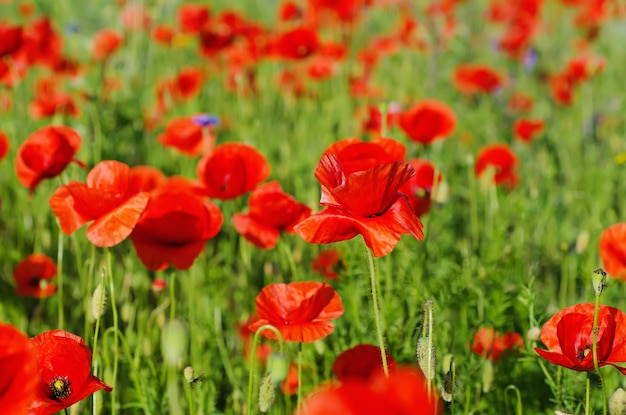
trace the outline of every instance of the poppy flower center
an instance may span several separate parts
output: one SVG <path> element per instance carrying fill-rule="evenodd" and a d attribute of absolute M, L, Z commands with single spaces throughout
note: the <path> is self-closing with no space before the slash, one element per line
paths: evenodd
<path fill-rule="evenodd" d="M 578 361 L 582 361 L 592 350 L 592 345 L 588 344 L 587 343 L 584 347 L 580 347 L 577 352 L 577 357 Z"/>
<path fill-rule="evenodd" d="M 72 392 L 71 385 L 67 376 L 57 376 L 52 379 L 52 381 L 49 386 L 52 394 L 52 398 L 58 401 L 65 399 L 70 396 Z"/>

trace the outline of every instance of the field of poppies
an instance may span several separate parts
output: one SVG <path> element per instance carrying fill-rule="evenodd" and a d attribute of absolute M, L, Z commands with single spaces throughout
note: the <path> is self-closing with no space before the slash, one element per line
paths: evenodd
<path fill-rule="evenodd" d="M 626 276 L 626 135 L 624 80 L 626 3 L 620 0 L 248 0 L 240 2 L 163 0 L 72 1 L 0 0 L 0 383 L 0 414 L 298 414 L 302 415 L 401 414 L 626 414 L 626 322 L 623 281 Z"/>

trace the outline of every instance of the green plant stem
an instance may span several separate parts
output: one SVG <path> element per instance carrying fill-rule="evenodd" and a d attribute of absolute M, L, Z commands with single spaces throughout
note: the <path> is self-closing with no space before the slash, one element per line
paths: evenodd
<path fill-rule="evenodd" d="M 298 380 L 297 397 L 296 414 L 300 414 L 302 399 L 302 375 L 301 377 L 302 371 L 302 342 L 300 342 L 298 348 L 298 357 L 297 372 Z"/>
<path fill-rule="evenodd" d="M 93 370 L 94 376 L 98 376 L 98 365 L 99 359 L 97 354 L 98 352 L 98 344 L 100 324 L 102 315 L 99 313 L 96 317 L 96 322 L 94 331 L 93 346 L 92 344 L 93 366 L 94 364 Z M 94 415 L 97 413 L 97 394 L 93 394 L 93 403 L 92 410 Z M 100 304 L 104 303 L 105 292 L 104 285 L 101 293 Z M 103 277 L 101 283 L 104 284 L 104 279 Z M 87 317 L 84 319 L 87 320 Z"/>
<path fill-rule="evenodd" d="M 170 302 L 171 306 L 170 311 L 170 320 L 174 320 L 176 313 L 176 301 L 175 292 L 176 276 L 176 272 L 172 272 L 171 276 L 171 280 L 169 285 L 170 291 Z"/>
<path fill-rule="evenodd" d="M 111 308 L 113 317 L 114 341 L 114 357 L 112 383 L 115 385 L 117 377 L 119 358 L 119 327 L 115 296 L 115 287 L 113 277 L 111 249 L 106 249 L 108 274 L 109 280 L 109 287 Z M 119 389 L 114 387 L 111 396 L 112 401 L 111 410 L 112 415 L 115 415 L 117 410 L 116 405 L 116 390 Z"/>
<path fill-rule="evenodd" d="M 585 415 L 590 415 L 590 375 L 591 374 L 587 373 L 586 385 L 586 389 L 585 408 Z"/>
<path fill-rule="evenodd" d="M 58 236 L 57 257 L 57 290 L 58 312 L 58 318 L 57 329 L 64 329 L 64 310 L 63 305 L 64 293 L 63 289 L 64 285 L 63 280 L 64 273 L 63 269 L 64 245 L 64 237 L 63 232 L 59 230 Z"/>
<path fill-rule="evenodd" d="M 507 407 L 508 405 L 508 390 L 509 392 L 511 390 L 515 392 L 516 396 L 516 415 L 522 415 L 523 413 L 523 408 L 522 403 L 521 394 L 518 388 L 514 385 L 508 385 L 505 389 L 505 400 L 507 403 Z"/>
<path fill-rule="evenodd" d="M 265 330 L 269 330 L 273 331 L 279 341 L 279 349 L 281 353 L 284 353 L 284 342 L 281 333 L 272 325 L 267 324 L 260 327 L 255 333 L 253 340 L 252 348 L 250 354 L 250 367 L 248 383 L 248 389 L 246 409 L 246 413 L 249 415 L 253 413 L 252 408 L 252 400 L 254 384 L 253 380 L 256 360 L 256 350 L 260 341 L 260 334 Z"/>
<path fill-rule="evenodd" d="M 603 415 L 607 415 L 607 398 L 606 391 L 602 375 L 599 369 L 599 365 L 597 351 L 597 337 L 598 327 L 600 294 L 596 294 L 595 299 L 594 315 L 592 337 L 592 350 L 594 366 L 595 371 L 600 379 L 600 384 L 602 392 L 603 398 L 602 400 L 603 404 Z"/>
<path fill-rule="evenodd" d="M 193 394 L 193 392 L 191 384 L 189 384 L 187 390 L 189 405 L 189 415 L 193 415 L 194 413 Z"/>
<path fill-rule="evenodd" d="M 384 373 L 388 377 L 389 373 L 387 360 L 385 350 L 382 325 L 378 302 L 377 279 L 373 254 L 369 248 L 366 249 L 370 274 L 372 297 L 372 301 L 378 341 Z"/>

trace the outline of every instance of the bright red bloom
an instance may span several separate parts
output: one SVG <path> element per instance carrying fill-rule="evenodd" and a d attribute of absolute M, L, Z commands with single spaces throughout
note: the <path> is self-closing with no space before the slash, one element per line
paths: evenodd
<path fill-rule="evenodd" d="M 464 94 L 470 95 L 478 93 L 492 93 L 502 86 L 503 81 L 502 76 L 493 69 L 485 65 L 477 64 L 459 64 L 454 72 L 453 81 L 458 90 Z"/>
<path fill-rule="evenodd" d="M 174 178 L 152 192 L 149 206 L 145 211 L 130 236 L 134 247 L 139 258 L 146 267 L 152 270 L 164 270 L 171 264 L 178 269 L 184 270 L 189 268 L 204 249 L 206 241 L 216 236 L 221 229 L 223 218 L 222 214 L 218 207 L 209 201 L 203 199 L 192 191 L 192 185 L 184 179 Z"/>
<path fill-rule="evenodd" d="M 71 95 L 58 90 L 59 80 L 54 78 L 41 78 L 36 82 L 35 93 L 35 97 L 29 106 L 29 112 L 34 119 L 40 119 L 54 116 L 56 114 L 62 114 L 74 117 L 78 114 L 78 109 Z"/>
<path fill-rule="evenodd" d="M 496 185 L 503 185 L 507 187 L 512 188 L 516 186 L 519 180 L 515 168 L 518 162 L 517 157 L 508 145 L 504 144 L 492 144 L 484 147 L 478 154 L 474 168 L 475 174 L 478 178 L 490 168 L 494 172 L 493 180 Z"/>
<path fill-rule="evenodd" d="M 573 100 L 575 83 L 572 80 L 567 73 L 558 73 L 550 78 L 550 89 L 553 99 L 558 103 L 562 105 L 567 106 L 571 105 Z"/>
<path fill-rule="evenodd" d="M 9 150 L 10 146 L 10 142 L 8 137 L 4 132 L 0 131 L 0 161 L 6 156 Z"/>
<path fill-rule="evenodd" d="M 0 407 L 5 413 L 15 415 L 26 415 L 30 405 L 35 398 L 35 391 L 38 384 L 37 373 L 37 360 L 28 338 L 14 327 L 8 324 L 0 322 L 0 364 L 2 368 L 0 372 Z"/>
<path fill-rule="evenodd" d="M 471 346 L 471 350 L 476 354 L 497 363 L 502 355 L 506 352 L 512 351 L 516 349 L 522 349 L 524 345 L 523 338 L 518 333 L 512 332 L 502 334 L 491 328 L 481 327 L 475 334 Z"/>
<path fill-rule="evenodd" d="M 610 276 L 618 278 L 626 278 L 626 223 L 619 223 L 608 227 L 602 234 L 599 241 L 599 252 L 603 263 L 603 267 Z"/>
<path fill-rule="evenodd" d="M 301 8 L 297 3 L 292 1 L 286 0 L 279 5 L 278 16 L 279 20 L 283 21 L 287 21 L 298 20 L 303 16 L 303 12 Z"/>
<path fill-rule="evenodd" d="M 192 157 L 202 154 L 203 150 L 203 132 L 202 127 L 193 121 L 191 117 L 178 117 L 169 122 L 164 133 L 158 137 L 158 141 L 165 146 L 174 148 L 186 155 Z"/>
<path fill-rule="evenodd" d="M 382 133 L 382 122 L 383 116 L 381 111 L 378 106 L 371 105 L 367 107 L 367 117 L 362 125 L 363 130 L 368 133 L 378 135 Z M 399 105 L 392 103 L 389 107 L 386 114 L 386 126 L 388 131 L 399 124 L 401 109 Z"/>
<path fill-rule="evenodd" d="M 544 324 L 541 331 L 541 340 L 549 350 L 535 348 L 536 352 L 542 357 L 552 363 L 577 371 L 593 371 L 594 367 L 592 350 L 593 336 L 594 303 L 583 303 L 571 306 L 559 311 Z M 610 365 L 616 367 L 621 373 L 626 374 L 626 368 L 615 365 L 617 363 L 626 362 L 626 316 L 621 310 L 608 306 L 600 305 L 598 313 L 598 323 L 596 339 L 598 363 L 599 367 Z"/>
<path fill-rule="evenodd" d="M 285 59 L 298 60 L 303 59 L 317 52 L 320 45 L 319 39 L 317 33 L 314 29 L 307 27 L 300 27 L 298 28 L 292 29 L 282 34 L 276 42 L 275 48 L 277 55 Z"/>
<path fill-rule="evenodd" d="M 328 206 L 323 210 L 313 215 L 298 224 L 294 228 L 297 234 L 310 243 L 329 243 L 351 239 L 360 234 L 377 258 L 389 254 L 398 242 L 402 234 L 411 234 L 415 239 L 422 240 L 424 236 L 422 230 L 423 226 L 403 194 L 397 192 L 415 174 L 413 168 L 407 163 L 398 161 L 391 163 L 380 164 L 366 170 L 351 172 L 347 171 L 336 154 L 324 154 L 315 170 L 315 176 L 322 186 L 321 205 Z"/>
<path fill-rule="evenodd" d="M 270 173 L 270 168 L 264 156 L 251 146 L 241 143 L 225 143 L 216 147 L 213 152 L 204 156 L 199 162 L 197 166 L 198 179 L 204 187 L 203 192 L 209 197 L 220 199 L 233 199 L 254 189 L 257 185 L 268 177 Z"/>
<path fill-rule="evenodd" d="M 78 133 L 69 127 L 61 126 L 48 126 L 34 132 L 23 142 L 17 152 L 15 168 L 19 182 L 33 192 L 42 180 L 58 176 L 70 162 L 74 162 L 84 167 L 83 163 L 74 158 L 81 144 L 82 140 Z"/>
<path fill-rule="evenodd" d="M 121 45 L 123 41 L 123 38 L 121 34 L 115 30 L 111 29 L 103 29 L 94 35 L 92 51 L 92 56 L 95 61 L 103 61 L 109 59 Z"/>
<path fill-rule="evenodd" d="M 532 98 L 520 92 L 515 92 L 510 98 L 507 103 L 508 109 L 513 112 L 526 112 L 531 110 L 533 106 L 533 102 Z"/>
<path fill-rule="evenodd" d="M 259 319 L 248 326 L 251 331 L 256 332 L 262 325 L 271 324 L 279 331 L 285 341 L 304 342 L 311 342 L 330 335 L 334 330 L 334 326 L 331 321 L 341 316 L 344 311 L 340 295 L 332 288 L 324 283 L 310 281 L 306 282 L 293 282 L 288 284 L 278 283 L 269 285 L 263 288 L 256 299 L 256 311 Z M 260 335 L 273 339 L 277 336 L 271 330 L 264 330 Z"/>
<path fill-rule="evenodd" d="M 2 39 L 2 43 L 0 45 L 0 58 L 5 55 L 8 55 L 18 50 L 22 43 L 22 26 L 12 26 L 5 23 L 0 23 L 0 39 Z"/>
<path fill-rule="evenodd" d="M 406 147 L 401 143 L 393 139 L 380 137 L 372 139 L 370 142 L 365 142 L 357 138 L 348 138 L 340 140 L 330 145 L 323 153 L 336 155 L 342 167 L 345 174 L 350 174 L 358 171 L 367 170 L 381 164 L 392 163 L 396 161 L 403 161 L 406 154 Z"/>
<path fill-rule="evenodd" d="M 371 377 L 378 374 L 384 373 L 383 368 L 380 349 L 378 346 L 369 344 L 360 344 L 344 351 L 338 355 L 333 364 L 332 370 L 337 379 L 342 382 L 352 379 L 358 379 L 366 381 Z M 395 360 L 386 352 L 388 367 L 390 372 L 395 371 Z"/>
<path fill-rule="evenodd" d="M 453 110 L 445 104 L 439 101 L 427 99 L 419 102 L 401 113 L 399 123 L 401 128 L 411 140 L 424 145 L 430 144 L 437 140 L 444 139 L 453 133 L 456 127 L 456 116 Z"/>
<path fill-rule="evenodd" d="M 171 45 L 175 35 L 175 31 L 171 26 L 163 24 L 158 24 L 153 29 L 151 38 L 157 43 L 165 46 L 169 46 Z"/>
<path fill-rule="evenodd" d="M 293 395 L 297 393 L 299 382 L 297 365 L 290 363 L 287 378 L 282 382 L 281 387 L 282 392 L 287 395 Z"/>
<path fill-rule="evenodd" d="M 367 381 L 356 379 L 343 381 L 339 386 L 327 386 L 313 393 L 305 400 L 302 410 L 298 412 L 302 415 L 351 415 L 374 414 L 381 415 L 414 414 L 433 415 L 441 413 L 444 405 L 438 401 L 437 394 L 433 393 L 431 397 L 428 396 L 427 381 L 419 371 L 411 367 L 403 367 L 391 372 L 388 378 L 382 373 L 371 376 Z"/>
<path fill-rule="evenodd" d="M 129 187 L 128 191 L 132 194 L 143 192 L 149 192 L 166 183 L 167 180 L 165 175 L 158 169 L 154 167 L 145 165 L 141 165 L 130 168 Z"/>
<path fill-rule="evenodd" d="M 339 278 L 338 272 L 344 268 L 343 262 L 339 251 L 333 249 L 321 250 L 317 257 L 312 261 L 311 266 L 314 272 L 321 274 L 324 278 L 333 279 Z"/>
<path fill-rule="evenodd" d="M 277 180 L 256 188 L 251 194 L 249 200 L 249 212 L 245 214 L 238 213 L 233 215 L 233 222 L 238 233 L 242 235 L 251 243 L 260 249 L 273 249 L 278 242 L 280 231 L 284 230 L 289 233 L 293 233 L 293 226 L 310 215 L 311 209 L 307 206 L 298 202 L 290 195 L 283 192 L 281 187 Z"/>
<path fill-rule="evenodd" d="M 203 27 L 209 22 L 210 16 L 210 12 L 208 7 L 204 5 L 193 3 L 184 3 L 178 8 L 177 15 L 178 25 L 183 33 L 192 34 L 196 34 L 200 33 Z"/>
<path fill-rule="evenodd" d="M 59 187 L 48 200 L 53 212 L 58 219 L 62 230 L 67 235 L 71 234 L 88 222 L 93 221 L 88 227 L 86 232 L 88 240 L 97 247 L 111 247 L 120 243 L 129 236 L 149 202 L 149 193 L 131 193 L 130 188 L 130 167 L 118 161 L 101 161 L 87 175 L 86 184 L 73 181 L 67 185 Z"/>
<path fill-rule="evenodd" d="M 407 195 L 410 204 L 418 217 L 420 217 L 430 211 L 431 203 L 431 195 L 435 181 L 435 166 L 429 161 L 421 159 L 414 159 L 407 162 L 415 169 L 416 174 L 401 187 L 400 192 Z M 444 179 L 440 172 L 437 176 L 437 183 L 439 183 Z"/>
<path fill-rule="evenodd" d="M 39 374 L 39 383 L 36 393 L 36 399 L 30 407 L 30 414 L 39 415 L 52 415 L 86 398 L 102 388 L 108 392 L 112 391 L 112 387 L 106 384 L 94 376 L 90 375 L 92 356 L 90 349 L 79 336 L 62 330 L 51 330 L 37 335 L 30 340 L 37 356 L 37 363 Z"/>
<path fill-rule="evenodd" d="M 202 69 L 191 67 L 184 67 L 168 84 L 168 89 L 170 93 L 175 101 L 184 101 L 196 97 L 199 93 L 205 77 Z"/>
<path fill-rule="evenodd" d="M 57 267 L 53 260 L 44 254 L 31 254 L 22 260 L 16 267 L 13 272 L 14 279 L 17 285 L 16 292 L 17 295 L 39 298 L 49 297 L 56 292 L 56 288 L 55 284 L 50 283 L 50 280 L 57 275 Z"/>
<path fill-rule="evenodd" d="M 523 119 L 519 119 L 514 123 L 513 128 L 514 133 L 515 137 L 525 142 L 531 142 L 537 134 L 539 134 L 543 131 L 544 127 L 544 122 L 541 120 Z"/>

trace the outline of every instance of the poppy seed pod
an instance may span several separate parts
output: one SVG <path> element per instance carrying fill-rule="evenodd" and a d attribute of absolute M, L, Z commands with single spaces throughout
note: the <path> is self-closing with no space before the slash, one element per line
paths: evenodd
<path fill-rule="evenodd" d="M 607 273 L 603 269 L 599 268 L 594 270 L 592 276 L 592 282 L 596 296 L 601 295 L 604 290 L 607 286 L 606 282 L 607 278 Z"/>

